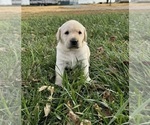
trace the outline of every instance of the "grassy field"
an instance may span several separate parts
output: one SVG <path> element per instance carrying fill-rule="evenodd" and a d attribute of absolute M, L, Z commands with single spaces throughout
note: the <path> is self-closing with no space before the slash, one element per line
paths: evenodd
<path fill-rule="evenodd" d="M 128 124 L 128 57 L 128 43 L 129 39 L 128 34 L 128 13 L 124 12 L 117 13 L 113 12 L 107 13 L 83 14 L 72 15 L 74 14 L 68 14 L 58 15 L 45 13 L 45 15 L 33 15 L 27 18 L 22 18 L 22 92 L 22 125 L 69 125 L 87 124 L 81 122 L 87 119 L 89 123 L 87 125 L 91 124 L 94 125 L 122 125 Z M 64 89 L 54 85 L 55 75 L 54 69 L 56 60 L 55 57 L 56 52 L 55 48 L 57 43 L 56 40 L 55 35 L 59 26 L 69 19 L 74 19 L 79 21 L 86 27 L 88 35 L 88 44 L 91 50 L 90 69 L 90 77 L 97 82 L 89 84 L 85 83 L 81 68 L 77 67 L 70 73 L 65 73 L 64 80 Z M 41 86 L 49 86 L 54 87 L 54 93 L 51 87 L 50 91 L 46 89 L 40 92 L 38 91 Z M 45 104 L 49 104 L 50 110 L 48 116 L 45 116 L 44 111 Z"/>

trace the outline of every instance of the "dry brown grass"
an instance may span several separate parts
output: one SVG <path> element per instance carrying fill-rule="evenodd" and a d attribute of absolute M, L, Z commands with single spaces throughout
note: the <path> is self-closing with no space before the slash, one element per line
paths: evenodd
<path fill-rule="evenodd" d="M 13 7 L 15 6 L 0 6 L 0 20 L 4 20 L 9 19 L 7 20 L 14 18 L 20 19 L 18 18 L 21 17 L 21 7 L 17 6 Z"/>
<path fill-rule="evenodd" d="M 44 12 L 56 12 L 65 11 L 69 11 L 84 10 L 96 10 L 111 9 L 122 9 L 120 8 L 125 9 L 127 9 L 128 5 L 127 3 L 123 4 L 112 4 L 111 6 L 108 4 L 93 4 L 85 5 L 69 6 L 28 6 L 22 7 L 22 12 L 25 13 L 33 13 L 37 12 L 35 13 Z"/>
<path fill-rule="evenodd" d="M 65 14 L 70 13 L 77 14 L 94 13 L 113 12 L 121 12 L 125 11 L 127 12 L 129 8 L 129 4 L 131 8 L 134 6 L 138 7 L 139 6 L 149 6 L 146 4 L 138 4 L 120 3 L 112 3 L 111 6 L 108 4 L 92 4 L 86 5 L 68 6 L 21 6 L 23 7 L 17 6 L 19 7 L 8 6 L 0 7 L 0 16 L 9 16 L 9 15 L 22 13 L 23 16 L 26 16 L 34 14 L 38 15 L 45 14 Z"/>
<path fill-rule="evenodd" d="M 129 5 L 128 3 L 122 4 L 117 4 L 115 3 L 110 6 L 109 4 L 95 4 L 85 5 L 69 6 L 26 6 L 22 7 L 22 12 L 23 16 L 25 16 L 35 14 L 37 15 L 42 14 L 70 14 L 68 13 L 78 14 L 93 13 L 110 12 L 114 11 L 117 12 L 124 11 L 128 11 L 128 5 Z"/>

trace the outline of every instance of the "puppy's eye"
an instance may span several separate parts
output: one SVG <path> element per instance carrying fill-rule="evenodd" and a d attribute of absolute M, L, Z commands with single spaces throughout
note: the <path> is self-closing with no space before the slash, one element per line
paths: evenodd
<path fill-rule="evenodd" d="M 82 32 L 80 31 L 77 33 L 82 34 Z"/>
<path fill-rule="evenodd" d="M 66 31 L 65 34 L 68 35 L 69 33 L 69 31 Z"/>

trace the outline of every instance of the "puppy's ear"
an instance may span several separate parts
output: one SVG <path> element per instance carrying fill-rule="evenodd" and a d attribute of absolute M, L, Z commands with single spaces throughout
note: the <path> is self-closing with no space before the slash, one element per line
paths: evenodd
<path fill-rule="evenodd" d="M 59 41 L 61 40 L 61 28 L 58 28 L 58 30 L 56 34 L 56 38 L 58 42 Z"/>
<path fill-rule="evenodd" d="M 87 32 L 85 27 L 84 29 L 84 37 L 83 41 L 87 42 Z"/>

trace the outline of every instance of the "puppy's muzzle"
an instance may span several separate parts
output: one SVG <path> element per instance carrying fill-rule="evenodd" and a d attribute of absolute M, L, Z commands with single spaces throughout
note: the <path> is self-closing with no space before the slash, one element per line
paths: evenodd
<path fill-rule="evenodd" d="M 74 38 L 73 37 L 70 41 L 70 48 L 79 48 L 78 44 L 78 40 L 77 40 Z"/>

